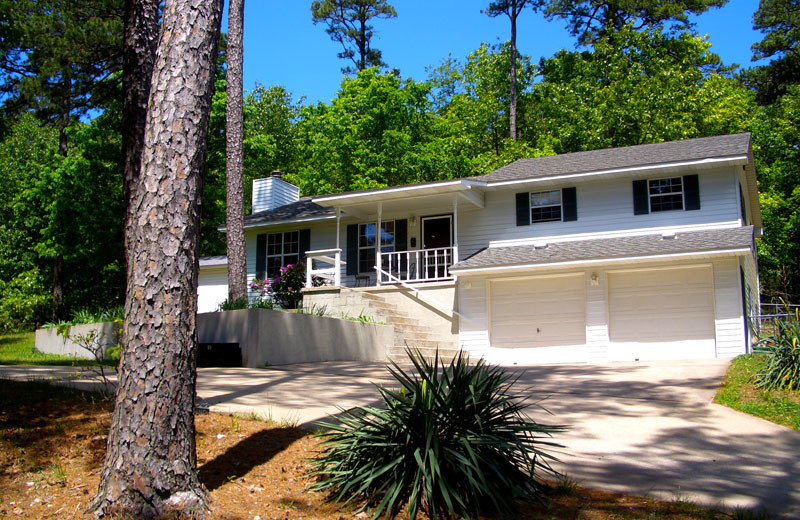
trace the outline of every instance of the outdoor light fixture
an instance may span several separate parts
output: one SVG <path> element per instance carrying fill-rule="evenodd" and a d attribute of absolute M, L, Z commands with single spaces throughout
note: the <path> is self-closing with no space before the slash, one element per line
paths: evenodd
<path fill-rule="evenodd" d="M 592 287 L 593 286 L 598 286 L 599 284 L 598 274 L 595 272 L 593 272 L 590 278 Z"/>

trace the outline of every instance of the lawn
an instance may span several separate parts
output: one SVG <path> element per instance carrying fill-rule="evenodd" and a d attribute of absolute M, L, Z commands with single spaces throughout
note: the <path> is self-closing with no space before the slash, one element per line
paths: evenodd
<path fill-rule="evenodd" d="M 0 381 L 0 518 L 38 519 L 43 518 L 85 518 L 83 512 L 96 491 L 105 448 L 113 403 L 103 395 L 37 383 Z M 304 476 L 309 460 L 318 450 L 318 440 L 306 431 L 254 417 L 247 418 L 216 414 L 197 415 L 197 461 L 201 480 L 209 491 L 212 504 L 210 519 L 306 519 L 339 520 L 356 518 L 357 508 L 327 504 L 322 494 L 308 490 L 312 482 Z M 761 518 L 742 511 L 731 514 L 701 507 L 685 500 L 663 501 L 584 488 L 569 480 L 553 483 L 546 504 L 524 503 L 519 519 L 582 519 L 586 520 L 643 518 L 668 520 Z"/>
<path fill-rule="evenodd" d="M 765 361 L 763 356 L 754 354 L 740 356 L 733 360 L 715 397 L 715 402 L 745 413 L 759 417 L 800 431 L 800 391 L 772 391 L 756 388 L 753 378 Z"/>
<path fill-rule="evenodd" d="M 34 348 L 34 332 L 22 332 L 20 333 L 12 333 L 0 334 L 0 364 L 11 365 L 55 365 L 78 366 L 93 366 L 98 364 L 92 360 L 77 359 L 72 357 L 41 353 Z"/>

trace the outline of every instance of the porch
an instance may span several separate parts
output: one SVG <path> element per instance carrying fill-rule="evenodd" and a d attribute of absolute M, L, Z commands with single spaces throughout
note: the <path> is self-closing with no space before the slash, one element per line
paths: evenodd
<path fill-rule="evenodd" d="M 484 193 L 467 181 L 446 181 L 440 183 L 356 192 L 316 198 L 315 203 L 335 210 L 335 247 L 306 251 L 306 287 L 311 288 L 316 277 L 321 278 L 326 285 L 337 287 L 373 287 L 387 285 L 399 285 L 411 288 L 415 285 L 454 280 L 449 268 L 459 261 L 459 213 L 484 207 Z"/>

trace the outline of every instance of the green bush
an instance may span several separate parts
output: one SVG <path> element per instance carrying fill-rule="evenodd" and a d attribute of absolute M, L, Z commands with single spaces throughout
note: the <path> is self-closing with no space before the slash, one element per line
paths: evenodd
<path fill-rule="evenodd" d="M 218 311 L 226 311 L 235 310 L 248 309 L 249 305 L 249 301 L 246 297 L 234 299 L 226 298 L 218 307 Z"/>
<path fill-rule="evenodd" d="M 51 310 L 51 296 L 46 289 L 37 268 L 22 273 L 7 283 L 0 282 L 0 329 L 9 331 L 35 328 L 35 326 L 44 321 Z"/>
<path fill-rule="evenodd" d="M 536 470 L 555 475 L 549 463 L 555 459 L 546 449 L 560 446 L 550 440 L 551 434 L 562 431 L 563 427 L 538 423 L 527 417 L 525 398 L 512 390 L 514 379 L 500 367 L 486 365 L 482 359 L 470 366 L 467 356 L 460 354 L 448 364 L 440 363 L 438 355 L 431 364 L 417 353 L 408 352 L 414 369 L 407 371 L 395 364 L 389 370 L 402 387 L 397 391 L 378 386 L 385 408 L 368 407 L 344 411 L 339 418 L 341 424 L 323 423 L 323 454 L 312 463 L 310 475 L 318 477 L 312 490 L 328 492 L 328 500 L 338 502 L 363 501 L 365 507 L 374 507 L 373 519 L 383 514 L 394 516 L 407 503 L 411 519 L 421 510 L 433 518 L 476 517 L 481 509 L 494 511 L 505 516 L 518 512 L 517 500 L 541 497 L 542 485 L 534 478 Z"/>
<path fill-rule="evenodd" d="M 766 361 L 763 369 L 756 374 L 756 386 L 770 390 L 781 389 L 796 390 L 800 389 L 800 309 L 796 309 L 793 313 L 787 306 L 787 319 L 773 319 L 773 330 L 771 334 L 758 342 L 757 349 L 766 354 Z"/>

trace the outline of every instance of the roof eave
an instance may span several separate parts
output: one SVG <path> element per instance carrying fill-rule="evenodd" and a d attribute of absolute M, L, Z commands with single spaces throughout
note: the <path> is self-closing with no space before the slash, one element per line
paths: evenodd
<path fill-rule="evenodd" d="M 493 266 L 458 268 L 457 265 L 450 268 L 450 272 L 457 276 L 476 276 L 490 274 L 512 273 L 526 271 L 578 267 L 585 267 L 608 264 L 621 264 L 645 261 L 664 261 L 729 256 L 743 256 L 752 253 L 752 249 L 747 247 L 720 250 L 704 251 L 696 251 L 677 253 L 627 256 L 623 257 L 587 259 L 544 263 L 534 263 Z"/>

